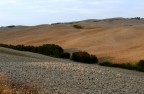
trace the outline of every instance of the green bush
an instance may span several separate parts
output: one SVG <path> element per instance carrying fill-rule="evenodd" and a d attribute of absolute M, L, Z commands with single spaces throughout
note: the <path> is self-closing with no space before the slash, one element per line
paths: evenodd
<path fill-rule="evenodd" d="M 136 69 L 135 65 L 132 65 L 128 63 L 122 64 L 118 64 L 110 62 L 102 62 L 104 63 L 100 63 L 99 65 L 112 67 L 116 67 L 129 69 Z"/>
<path fill-rule="evenodd" d="M 136 65 L 143 67 L 144 69 L 144 60 L 140 60 L 138 64 Z"/>
<path fill-rule="evenodd" d="M 43 45 L 38 47 L 37 50 L 38 48 L 38 53 L 50 56 L 55 57 L 60 57 L 63 52 L 63 50 L 60 46 L 53 44 L 45 44 Z"/>
<path fill-rule="evenodd" d="M 55 57 L 59 57 L 57 58 L 61 57 L 62 52 L 63 54 L 63 50 L 60 46 L 53 44 L 45 44 L 41 46 L 31 46 L 17 45 L 13 46 L 15 45 L 0 44 L 1 47 L 4 47 L 13 49 L 23 51 L 27 51 L 31 52 L 38 53 L 45 55 Z"/>
<path fill-rule="evenodd" d="M 90 55 L 90 63 L 97 63 L 98 62 L 98 58 L 94 55 Z"/>
<path fill-rule="evenodd" d="M 144 71 L 144 60 L 140 60 L 137 64 L 137 69 L 141 71 Z"/>
<path fill-rule="evenodd" d="M 80 51 L 78 52 L 74 52 L 72 55 L 72 60 L 85 63 L 97 63 L 98 61 L 97 57 L 93 55 L 88 54 L 90 53 Z"/>
<path fill-rule="evenodd" d="M 73 25 L 74 28 L 79 29 L 83 29 L 83 27 L 79 25 Z"/>
<path fill-rule="evenodd" d="M 106 66 L 112 66 L 112 63 L 110 62 L 102 62 L 104 63 L 99 63 L 99 65 Z"/>
<path fill-rule="evenodd" d="M 144 60 L 140 60 L 137 64 L 133 65 L 134 64 L 125 63 L 127 64 L 119 64 L 108 62 L 99 63 L 99 65 L 111 67 L 115 67 L 128 69 L 133 70 L 144 71 Z"/>
<path fill-rule="evenodd" d="M 69 59 L 70 57 L 70 53 L 66 52 L 61 54 L 61 58 L 65 58 Z"/>

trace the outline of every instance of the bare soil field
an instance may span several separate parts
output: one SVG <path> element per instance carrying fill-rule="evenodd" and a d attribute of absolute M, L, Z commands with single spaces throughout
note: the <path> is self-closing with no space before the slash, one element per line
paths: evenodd
<path fill-rule="evenodd" d="M 100 66 L 96 64 L 85 64 L 68 60 L 66 60 L 55 58 L 50 57 L 38 54 L 27 52 L 18 51 L 10 49 L 0 47 L 0 73 L 3 73 L 0 77 L 4 77 L 5 73 L 11 78 L 16 79 L 14 80 L 8 79 L 11 81 L 15 81 L 15 83 L 22 83 L 22 85 L 32 85 L 40 88 L 38 90 L 42 92 L 38 94 L 143 94 L 144 90 L 144 74 L 141 72 L 127 70 L 116 68 L 112 68 Z M 28 94 L 30 93 L 20 93 L 23 94 Z M 30 94 L 35 94 L 36 93 L 32 93 Z M 1 83 L 0 86 L 2 86 Z M 21 87 L 23 86 L 18 86 Z"/>
<path fill-rule="evenodd" d="M 14 44 L 35 45 L 39 45 L 48 43 L 49 44 L 57 44 L 61 46 L 66 49 L 76 49 L 83 50 L 96 55 L 100 58 L 101 61 L 111 61 L 115 63 L 135 63 L 139 61 L 140 59 L 144 59 L 144 29 L 144 19 L 133 19 L 115 18 L 111 18 L 113 19 L 95 20 L 88 20 L 77 22 L 67 23 L 63 24 L 49 25 L 44 25 L 20 27 L 8 28 L 1 28 L 0 31 L 0 43 L 10 44 Z M 77 25 L 82 27 L 82 29 L 78 29 L 73 26 Z"/>

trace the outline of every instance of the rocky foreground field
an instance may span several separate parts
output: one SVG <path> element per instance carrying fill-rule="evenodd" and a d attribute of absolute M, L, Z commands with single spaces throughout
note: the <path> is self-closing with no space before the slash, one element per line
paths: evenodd
<path fill-rule="evenodd" d="M 103 67 L 95 64 L 86 64 L 75 62 L 68 60 L 59 59 L 46 56 L 27 52 L 22 52 L 0 47 L 0 72 L 6 72 L 12 79 L 16 79 L 14 81 L 30 85 L 29 84 L 38 86 L 42 92 L 42 94 L 143 94 L 144 92 L 144 73 L 140 72 L 133 71 L 116 68 Z"/>

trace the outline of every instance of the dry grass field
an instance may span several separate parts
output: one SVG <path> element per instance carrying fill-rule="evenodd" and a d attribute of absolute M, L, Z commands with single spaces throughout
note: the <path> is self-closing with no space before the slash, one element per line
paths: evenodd
<path fill-rule="evenodd" d="M 23 83 L 19 82 L 15 80 L 12 80 L 12 78 L 9 78 L 7 74 L 2 72 L 0 72 L 0 94 L 42 94 L 39 88 L 38 87 L 27 84 L 27 85 Z"/>
<path fill-rule="evenodd" d="M 26 85 L 21 83 L 14 80 L 11 80 L 6 74 L 6 73 L 1 72 L 0 75 L 0 94 L 41 94 L 38 88 L 31 85 Z"/>
<path fill-rule="evenodd" d="M 140 60 L 140 59 L 144 59 L 144 31 L 143 33 L 144 27 L 144 19 L 139 19 L 141 20 L 135 19 L 114 18 L 113 19 L 95 20 L 89 20 L 77 22 L 61 24 L 53 25 L 42 25 L 36 26 L 24 27 L 4 28 L 0 29 L 0 43 L 10 44 L 14 44 L 35 45 L 39 45 L 49 43 L 57 44 L 61 46 L 66 49 L 78 49 L 87 51 L 90 53 L 97 55 L 100 59 L 102 61 L 112 61 L 116 63 L 130 63 L 128 62 L 134 63 Z M 73 25 L 78 25 L 84 28 L 78 29 L 73 27 Z"/>

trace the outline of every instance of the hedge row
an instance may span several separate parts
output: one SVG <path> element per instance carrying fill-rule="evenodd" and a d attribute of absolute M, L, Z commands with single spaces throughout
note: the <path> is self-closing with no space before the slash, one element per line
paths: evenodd
<path fill-rule="evenodd" d="M 64 52 L 63 48 L 57 45 L 53 44 L 45 44 L 41 46 L 31 46 L 17 45 L 13 46 L 15 45 L 0 44 L 1 47 L 4 47 L 18 50 L 23 51 L 27 51 L 41 54 L 54 57 L 61 58 L 71 59 L 75 61 L 86 63 L 97 63 L 98 60 L 96 56 L 92 55 L 88 54 L 90 53 L 80 51 L 78 52 L 74 52 L 72 55 L 72 57 L 70 53 L 66 52 Z"/>
<path fill-rule="evenodd" d="M 144 60 L 140 60 L 139 62 L 134 65 L 128 63 L 126 64 L 118 64 L 110 62 L 104 62 L 99 64 L 99 65 L 111 67 L 115 67 L 128 69 L 133 70 L 143 71 L 144 73 Z"/>
<path fill-rule="evenodd" d="M 0 44 L 1 48 L 2 47 L 10 48 L 22 51 L 27 51 L 37 53 L 46 55 L 59 58 L 63 58 L 72 59 L 74 61 L 86 63 L 92 64 L 93 63 L 97 63 L 98 61 L 97 57 L 86 52 L 82 51 L 74 52 L 71 57 L 70 53 L 64 52 L 63 48 L 57 45 L 53 44 L 45 44 L 41 46 L 29 46 L 19 45 L 13 46 L 15 45 Z M 140 60 L 137 64 L 133 65 L 128 63 L 126 64 L 118 64 L 110 62 L 107 62 L 99 63 L 99 65 L 112 67 L 116 67 L 128 69 L 142 71 L 144 72 L 144 60 Z"/>
<path fill-rule="evenodd" d="M 13 46 L 15 45 L 0 44 L 1 47 L 4 47 L 13 49 L 23 51 L 27 51 L 41 54 L 45 55 L 59 58 L 59 56 L 60 58 L 62 53 L 63 55 L 63 50 L 60 46 L 53 44 L 45 44 L 41 46 L 29 46 L 19 45 Z"/>
<path fill-rule="evenodd" d="M 72 60 L 85 63 L 97 63 L 98 61 L 97 57 L 93 55 L 90 55 L 89 53 L 81 51 L 77 52 L 74 52 L 72 55 Z"/>

